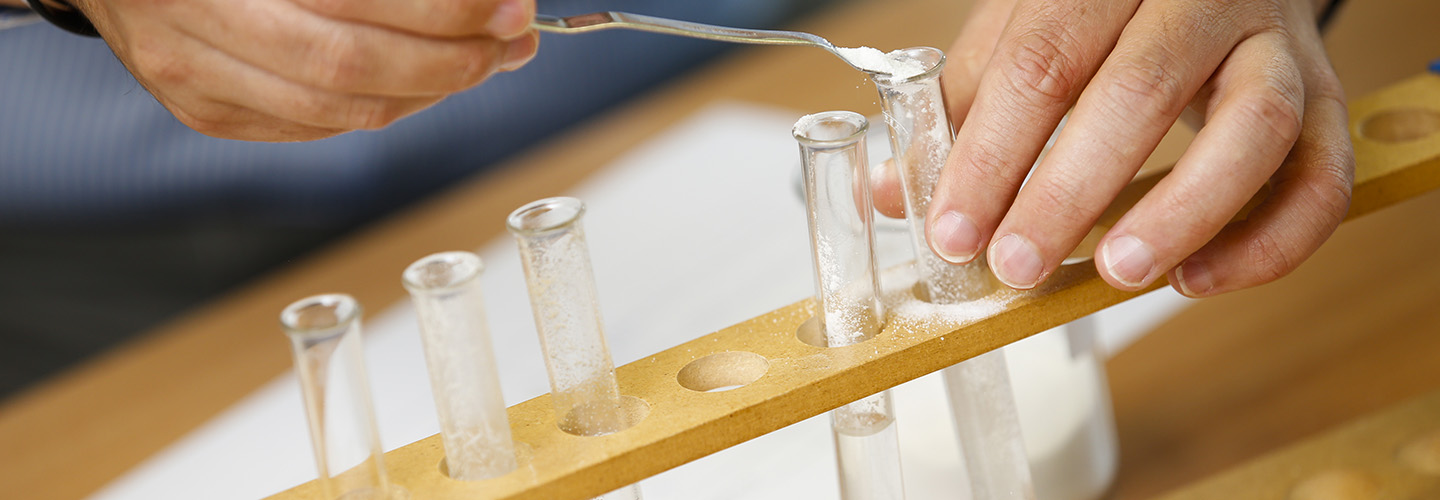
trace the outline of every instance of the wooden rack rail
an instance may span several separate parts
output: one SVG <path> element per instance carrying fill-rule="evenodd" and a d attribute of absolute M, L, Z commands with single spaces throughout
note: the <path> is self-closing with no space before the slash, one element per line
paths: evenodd
<path fill-rule="evenodd" d="M 443 450 L 437 435 L 386 453 L 392 479 L 409 490 L 413 498 L 430 500 L 590 498 L 762 435 L 1137 296 L 1108 287 L 1089 261 L 1062 267 L 1043 287 L 1025 292 L 1003 290 L 988 298 L 996 307 L 969 319 L 953 314 L 893 318 L 881 334 L 859 345 L 830 349 L 811 346 L 798 340 L 795 333 L 813 314 L 811 301 L 796 303 L 620 367 L 617 372 L 622 392 L 643 402 L 648 415 L 633 427 L 604 437 L 579 437 L 558 430 L 546 395 L 510 407 L 509 414 L 515 440 L 523 444 L 519 471 L 486 481 L 465 482 L 449 479 L 442 471 Z M 1427 74 L 1414 77 L 1350 103 L 1351 127 L 1357 162 L 1354 194 L 1347 221 L 1440 187 L 1440 76 Z M 1106 227 L 1159 178 L 1154 176 L 1132 184 L 1100 222 Z M 759 376 L 742 387 L 722 392 L 701 392 L 685 388 L 678 377 L 688 365 L 685 377 L 733 383 Z M 321 499 L 319 484 L 311 482 L 271 497 L 275 500 Z"/>

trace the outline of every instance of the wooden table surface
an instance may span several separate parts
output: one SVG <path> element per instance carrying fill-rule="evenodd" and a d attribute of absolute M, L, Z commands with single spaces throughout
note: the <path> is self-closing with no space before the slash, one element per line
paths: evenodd
<path fill-rule="evenodd" d="M 560 136 L 508 163 L 231 293 L 113 351 L 0 404 L 0 488 L 19 499 L 83 498 L 210 418 L 289 367 L 288 353 L 276 326 L 276 313 L 293 299 L 320 292 L 348 291 L 375 312 L 404 298 L 397 276 L 412 259 L 435 251 L 475 247 L 503 233 L 503 215 L 526 201 L 561 193 L 629 149 L 712 101 L 734 99 L 802 110 L 875 109 L 874 94 L 852 70 L 816 52 L 792 47 L 743 50 Z M 1440 195 L 1432 194 L 1350 223 L 1295 275 L 1270 285 L 1199 302 L 1119 355 L 1109 364 L 1123 451 L 1117 498 L 1146 498 L 1219 471 L 1255 455 L 1440 386 L 1440 279 L 1440 227 L 1429 214 L 1440 213 Z M 1440 36 L 1429 28 L 1440 15 L 1440 4 L 1430 0 L 1395 0 L 1384 2 L 1350 2 L 1326 40 L 1343 82 L 1354 97 L 1423 70 L 1425 62 L 1440 55 Z M 797 25 L 848 45 L 947 47 L 970 3 L 938 0 L 876 0 L 849 2 Z M 1191 134 L 1176 130 L 1152 159 L 1153 166 L 1172 162 Z"/>

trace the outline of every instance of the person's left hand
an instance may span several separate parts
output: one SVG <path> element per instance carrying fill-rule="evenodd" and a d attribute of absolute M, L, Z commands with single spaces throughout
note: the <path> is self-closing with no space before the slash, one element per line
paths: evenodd
<path fill-rule="evenodd" d="M 534 15 L 534 0 L 69 0 L 89 18 L 112 51 L 146 90 L 182 123 L 203 134 L 219 138 L 279 142 L 316 140 L 355 130 L 381 128 L 477 85 L 497 72 L 517 69 L 537 53 L 538 35 L 529 25 Z"/>
<path fill-rule="evenodd" d="M 1095 258 L 1100 275 L 1115 288 L 1138 291 L 1168 272 L 1172 285 L 1189 297 L 1205 296 L 1265 283 L 1291 272 L 1331 234 L 1348 210 L 1354 162 L 1342 89 L 1327 59 L 1317 28 L 1314 0 L 982 0 L 951 53 L 944 84 L 951 116 L 962 125 L 930 206 L 928 236 L 932 250 L 950 262 L 967 263 L 985 248 L 996 276 L 1013 288 L 1028 289 L 1042 282 L 1076 246 L 1189 104 L 1204 115 L 1206 124 L 1172 171 L 1103 237 Z M 1073 104 L 1070 121 L 1026 185 L 1020 187 L 1051 131 Z M 1229 221 L 1268 180 L 1272 188 L 1269 197 L 1242 221 Z"/>

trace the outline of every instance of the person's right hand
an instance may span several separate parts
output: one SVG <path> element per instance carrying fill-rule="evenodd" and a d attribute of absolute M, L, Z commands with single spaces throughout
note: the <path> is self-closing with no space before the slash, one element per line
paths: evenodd
<path fill-rule="evenodd" d="M 297 141 L 318 139 L 357 129 L 377 129 L 438 102 L 450 94 L 473 87 L 497 71 L 514 70 L 528 61 L 536 53 L 538 36 L 529 26 L 535 12 L 532 0 L 81 0 L 74 2 L 95 25 L 112 50 L 146 89 L 182 122 L 203 134 L 224 138 L 263 141 Z"/>
<path fill-rule="evenodd" d="M 942 82 L 951 117 L 961 124 L 927 212 L 927 241 L 934 254 L 957 265 L 985 255 L 996 277 L 1013 289 L 1033 289 L 1059 267 L 1135 174 L 1176 120 L 1188 109 L 1203 120 L 1195 138 L 1169 174 L 1135 204 L 1098 240 L 1095 261 L 1098 275 L 1118 290 L 1138 291 L 1165 277 L 1184 296 L 1205 297 L 1271 282 L 1298 268 L 1333 232 L 1348 212 L 1355 162 L 1342 86 L 1328 60 L 1315 19 L 1328 0 L 980 0 L 952 51 Z M 1070 117 L 1045 158 L 1035 165 L 1045 142 L 1067 111 Z M 1267 193 L 1245 217 L 1236 216 L 1259 191 Z"/>

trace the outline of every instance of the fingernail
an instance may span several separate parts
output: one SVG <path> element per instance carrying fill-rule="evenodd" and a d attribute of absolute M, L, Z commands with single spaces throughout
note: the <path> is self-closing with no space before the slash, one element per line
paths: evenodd
<path fill-rule="evenodd" d="M 492 13 L 486 27 L 487 31 L 498 38 L 505 39 L 516 37 L 528 29 L 530 21 L 530 13 L 525 9 L 523 0 L 504 0 Z"/>
<path fill-rule="evenodd" d="M 1214 289 L 1213 277 L 1208 270 L 1206 265 L 1198 262 L 1186 262 L 1176 269 L 1176 279 L 1183 294 L 1190 297 L 1201 297 L 1209 294 Z"/>
<path fill-rule="evenodd" d="M 497 68 L 501 71 L 513 71 L 520 68 L 533 59 L 537 52 L 536 49 L 538 37 L 534 36 L 529 36 L 509 42 L 504 55 L 504 62 Z"/>
<path fill-rule="evenodd" d="M 1116 280 L 1129 287 L 1138 287 L 1143 286 L 1155 267 L 1155 261 L 1153 253 L 1147 245 L 1139 239 L 1132 236 L 1127 235 L 1113 239 L 1105 244 L 1102 254 L 1109 272 Z"/>
<path fill-rule="evenodd" d="M 930 227 L 931 247 L 938 255 L 948 262 L 959 264 L 971 261 L 979 251 L 980 237 L 978 229 L 972 221 L 957 211 L 947 211 L 935 220 Z"/>
<path fill-rule="evenodd" d="M 1013 234 L 1007 234 L 994 243 L 990 252 L 992 259 L 991 264 L 997 278 L 1012 288 L 1019 289 L 1029 289 L 1034 287 L 1040 280 L 1043 269 L 1043 263 L 1034 245 L 1019 235 Z"/>

